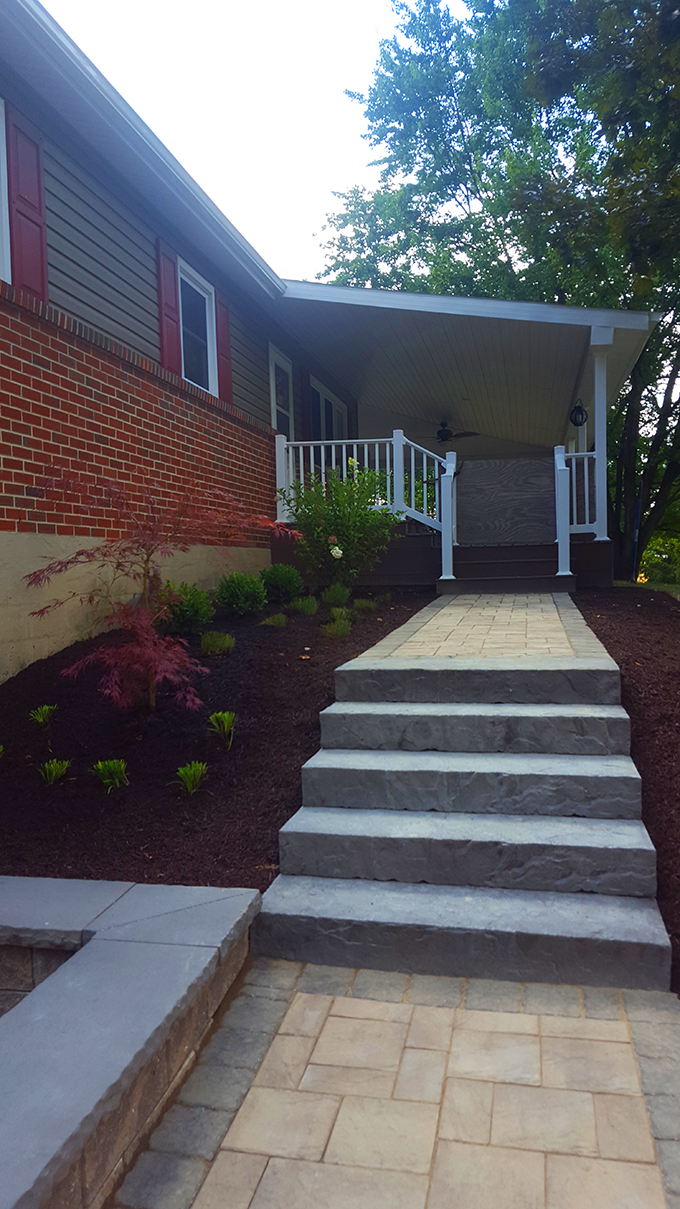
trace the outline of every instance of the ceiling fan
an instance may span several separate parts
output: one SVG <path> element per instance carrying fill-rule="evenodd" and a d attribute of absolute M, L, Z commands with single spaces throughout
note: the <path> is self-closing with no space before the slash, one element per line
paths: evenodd
<path fill-rule="evenodd" d="M 436 436 L 437 442 L 441 444 L 446 444 L 454 440 L 477 436 L 481 434 L 475 431 L 464 431 L 452 432 L 448 425 L 448 421 L 444 418 L 440 423 Z"/>

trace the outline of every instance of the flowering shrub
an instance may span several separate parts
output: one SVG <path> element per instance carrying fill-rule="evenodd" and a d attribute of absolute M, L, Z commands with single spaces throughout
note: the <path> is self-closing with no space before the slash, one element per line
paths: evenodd
<path fill-rule="evenodd" d="M 310 477 L 304 485 L 298 480 L 282 496 L 302 537 L 298 551 L 315 587 L 337 581 L 350 586 L 361 572 L 372 570 L 387 547 L 394 527 L 401 518 L 376 502 L 380 497 L 380 480 L 375 471 L 364 470 L 353 464 L 348 477 L 342 480 L 337 471 L 329 471 L 324 480 Z"/>

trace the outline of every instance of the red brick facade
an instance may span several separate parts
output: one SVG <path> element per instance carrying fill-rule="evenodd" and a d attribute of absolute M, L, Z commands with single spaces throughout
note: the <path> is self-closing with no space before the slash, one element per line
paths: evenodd
<path fill-rule="evenodd" d="M 0 281 L 0 530 L 92 537 L 116 537 L 111 515 L 103 511 L 84 517 L 76 502 L 46 500 L 43 489 L 47 477 L 61 475 L 117 483 L 133 498 L 142 496 L 144 484 L 158 485 L 172 500 L 190 483 L 206 490 L 224 489 L 243 502 L 249 512 L 274 516 L 275 482 L 273 430 L 244 413 L 163 370 L 160 366 L 109 340 L 53 308 L 17 292 Z M 248 545 L 269 546 L 269 534 L 260 532 L 248 538 Z"/>

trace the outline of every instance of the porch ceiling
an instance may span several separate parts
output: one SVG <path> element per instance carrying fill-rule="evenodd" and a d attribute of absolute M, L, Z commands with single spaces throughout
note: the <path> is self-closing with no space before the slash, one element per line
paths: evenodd
<path fill-rule="evenodd" d="M 592 327 L 613 328 L 613 343 L 608 345 L 608 396 L 613 401 L 644 346 L 655 321 L 648 313 L 603 311 L 541 304 L 513 303 L 348 288 L 287 281 L 285 295 L 274 303 L 280 322 L 363 404 L 437 425 L 444 418 L 455 431 L 469 431 L 518 444 L 551 447 L 567 439 L 569 411 L 580 394 L 587 407 L 593 393 L 589 353 Z"/>

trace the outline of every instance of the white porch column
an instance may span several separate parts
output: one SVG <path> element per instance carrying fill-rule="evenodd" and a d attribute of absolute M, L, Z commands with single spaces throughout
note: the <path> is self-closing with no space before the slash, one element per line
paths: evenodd
<path fill-rule="evenodd" d="M 393 510 L 398 513 L 405 510 L 404 483 L 404 435 L 403 430 L 393 430 L 393 473 L 394 477 L 393 490 Z"/>
<path fill-rule="evenodd" d="M 446 464 L 444 473 L 440 478 L 441 501 L 442 543 L 442 556 L 441 579 L 454 580 L 453 567 L 453 546 L 456 536 L 456 515 L 455 484 L 456 452 L 446 452 Z"/>
<path fill-rule="evenodd" d="M 595 524 L 596 541 L 608 541 L 607 512 L 607 350 L 613 342 L 613 329 L 593 327 L 591 331 L 591 343 L 593 358 L 594 382 L 595 492 L 596 513 Z"/>
<path fill-rule="evenodd" d="M 276 486 L 277 492 L 288 487 L 287 472 L 287 440 L 284 434 L 277 434 L 275 438 L 275 454 Z M 283 500 L 277 495 L 277 521 L 288 522 L 290 518 L 290 514 Z"/>

